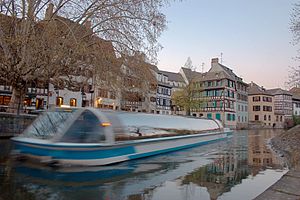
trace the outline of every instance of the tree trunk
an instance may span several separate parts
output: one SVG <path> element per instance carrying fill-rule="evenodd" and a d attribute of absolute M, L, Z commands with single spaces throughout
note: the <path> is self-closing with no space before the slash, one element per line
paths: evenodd
<path fill-rule="evenodd" d="M 190 116 L 191 112 L 191 109 L 189 108 L 184 109 L 186 110 L 186 116 Z"/>
<path fill-rule="evenodd" d="M 17 113 L 19 115 L 20 112 L 23 108 L 23 103 L 26 93 L 26 89 L 24 88 L 17 88 L 13 87 L 12 92 L 12 97 L 10 101 L 9 106 L 8 112 L 13 113 Z"/>

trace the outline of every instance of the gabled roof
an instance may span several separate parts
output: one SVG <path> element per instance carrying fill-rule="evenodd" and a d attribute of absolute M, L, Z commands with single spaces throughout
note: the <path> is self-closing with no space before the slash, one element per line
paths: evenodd
<path fill-rule="evenodd" d="M 289 92 L 291 92 L 293 94 L 299 94 L 300 96 L 300 88 L 298 87 L 294 87 L 290 89 Z"/>
<path fill-rule="evenodd" d="M 219 63 L 219 59 L 217 58 L 213 58 L 211 63 L 211 67 L 209 71 L 208 71 L 209 73 L 214 72 L 223 72 L 227 74 L 226 78 L 237 81 L 244 83 L 241 77 L 237 76 L 233 71 L 233 70 Z"/>
<path fill-rule="evenodd" d="M 287 95 L 292 96 L 292 93 L 286 90 L 284 90 L 280 88 L 277 88 L 273 89 L 269 89 L 268 92 L 274 95 Z"/>
<path fill-rule="evenodd" d="M 149 64 L 148 62 L 148 66 L 150 70 L 154 70 L 153 71 L 158 73 L 159 70 L 157 66 L 155 65 Z"/>
<path fill-rule="evenodd" d="M 233 80 L 228 74 L 223 71 L 219 71 L 221 72 L 207 72 L 197 76 L 196 80 L 199 81 L 209 81 L 218 80 L 225 79 L 229 79 Z"/>
<path fill-rule="evenodd" d="M 193 79 L 195 79 L 201 75 L 201 73 L 199 72 L 193 71 L 189 68 L 182 67 L 180 71 L 182 72 L 183 79 L 187 82 L 193 81 Z"/>
<path fill-rule="evenodd" d="M 168 76 L 168 80 L 170 81 L 179 82 L 185 82 L 181 74 L 179 73 L 171 72 L 160 70 L 159 71 L 159 72 L 167 76 Z"/>
<path fill-rule="evenodd" d="M 274 96 L 274 95 L 262 87 L 258 85 L 255 83 L 251 82 L 249 85 L 249 88 L 248 95 L 263 95 Z"/>
<path fill-rule="evenodd" d="M 289 92 L 292 93 L 293 97 L 291 98 L 295 99 L 300 100 L 300 88 L 298 87 L 294 87 L 290 89 Z"/>

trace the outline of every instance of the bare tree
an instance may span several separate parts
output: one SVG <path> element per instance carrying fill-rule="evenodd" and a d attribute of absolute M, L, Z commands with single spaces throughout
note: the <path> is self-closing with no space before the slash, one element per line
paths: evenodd
<path fill-rule="evenodd" d="M 5 82 L 13 87 L 12 105 L 15 106 L 21 102 L 28 84 L 34 82 L 43 82 L 52 81 L 61 82 L 62 86 L 77 87 L 75 83 L 79 74 L 84 80 L 79 82 L 86 82 L 88 78 L 98 72 L 102 75 L 116 77 L 111 75 L 113 71 L 111 67 L 114 62 L 115 56 L 126 55 L 132 55 L 137 51 L 142 51 L 151 58 L 155 58 L 156 53 L 160 46 L 156 41 L 166 25 L 165 17 L 161 11 L 162 6 L 166 4 L 169 0 L 71 0 L 2 0 L 0 6 L 0 82 Z M 113 50 L 116 54 L 107 53 Z"/>
<path fill-rule="evenodd" d="M 121 83 L 119 87 L 122 92 L 122 98 L 123 104 L 130 102 L 140 103 L 142 108 L 149 112 L 151 101 L 150 103 L 151 95 L 156 97 L 156 92 L 157 84 L 156 77 L 152 70 L 155 67 L 147 62 L 145 55 L 141 53 L 137 53 L 136 55 L 128 57 L 124 57 L 123 66 L 123 74 Z"/>
<path fill-rule="evenodd" d="M 295 45 L 299 45 L 300 39 L 300 3 L 296 3 L 294 6 L 293 11 L 291 15 L 291 24 L 290 29 L 293 35 L 293 44 Z M 290 67 L 289 70 L 289 76 L 287 81 L 286 82 L 287 86 L 290 87 L 300 87 L 300 66 L 295 66 L 297 67 Z M 299 60 L 300 58 L 298 54 L 295 58 L 297 60 Z M 300 49 L 298 49 L 298 51 L 299 53 Z"/>
<path fill-rule="evenodd" d="M 295 87 L 300 87 L 300 66 L 296 66 L 298 67 L 289 67 L 288 81 L 287 79 L 286 83 L 285 81 L 286 87 L 290 88 Z"/>

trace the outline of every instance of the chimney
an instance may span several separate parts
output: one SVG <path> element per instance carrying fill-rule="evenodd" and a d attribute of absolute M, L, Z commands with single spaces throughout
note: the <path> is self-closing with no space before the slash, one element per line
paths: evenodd
<path fill-rule="evenodd" d="M 45 16 L 45 20 L 50 20 L 52 18 L 54 9 L 54 4 L 53 3 L 49 3 L 49 4 L 46 10 Z"/>
<path fill-rule="evenodd" d="M 217 58 L 212 58 L 211 63 L 219 63 L 219 59 Z"/>

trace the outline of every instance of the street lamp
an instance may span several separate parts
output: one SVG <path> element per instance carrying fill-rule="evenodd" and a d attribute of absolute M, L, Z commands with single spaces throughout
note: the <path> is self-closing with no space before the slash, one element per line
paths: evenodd
<path fill-rule="evenodd" d="M 86 102 L 86 94 L 83 92 L 81 93 L 82 97 L 82 107 L 85 107 L 86 105 L 85 106 Z"/>

